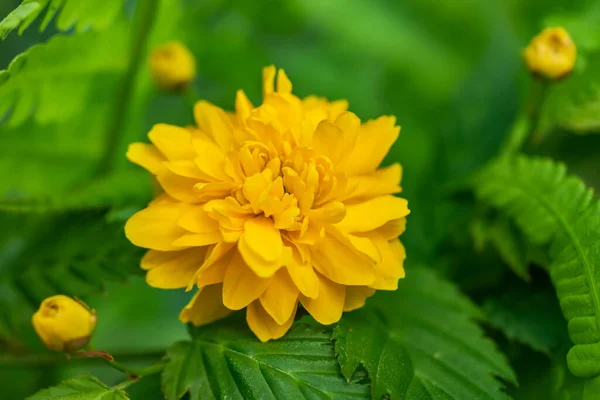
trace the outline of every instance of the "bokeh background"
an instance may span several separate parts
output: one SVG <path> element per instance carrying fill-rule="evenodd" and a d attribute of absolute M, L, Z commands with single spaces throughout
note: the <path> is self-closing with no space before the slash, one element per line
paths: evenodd
<path fill-rule="evenodd" d="M 557 24 L 567 26 L 580 48 L 599 46 L 581 25 L 594 28 L 600 9 L 592 0 L 460 0 L 454 1 L 432 0 L 252 0 L 180 0 L 184 12 L 177 27 L 156 35 L 158 39 L 179 39 L 196 55 L 199 73 L 194 85 L 199 96 L 226 108 L 232 108 L 235 91 L 242 87 L 255 103 L 259 102 L 261 68 L 271 63 L 286 70 L 298 95 L 318 94 L 332 99 L 347 98 L 352 111 L 365 120 L 384 114 L 396 115 L 403 132 L 386 160 L 400 161 L 404 167 L 403 188 L 412 211 L 405 239 L 409 258 L 436 263 L 436 255 L 449 235 L 467 235 L 455 207 L 446 197 L 447 192 L 457 187 L 477 167 L 494 155 L 513 121 L 528 87 L 529 77 L 521 62 L 520 51 L 542 27 Z M 93 346 L 123 356 L 128 363 L 142 365 L 158 357 L 170 344 L 186 336 L 185 326 L 178 322 L 177 313 L 190 295 L 179 291 L 160 291 L 147 287 L 142 277 L 133 277 L 125 283 L 108 283 L 104 292 L 84 299 L 99 312 L 99 323 Z M 64 365 L 51 362 L 33 367 L 25 360 L 17 368 L 0 354 L 0 379 L 9 399 L 20 399 L 63 378 L 89 372 L 111 385 L 123 377 L 97 362 Z M 190 124 L 192 114 L 181 98 L 154 90 L 128 116 L 131 126 L 123 143 L 142 138 L 152 124 L 159 122 Z M 552 144 L 540 149 L 571 163 L 572 168 L 594 186 L 600 179 L 590 148 L 599 144 L 595 137 L 578 138 L 576 145 L 571 136 L 558 134 Z M 57 32 L 53 24 L 41 34 L 33 26 L 20 37 L 14 31 L 0 46 L 0 70 L 7 67 L 12 58 L 36 43 L 44 42 Z M 97 76 L 100 83 L 92 89 L 76 91 L 84 100 L 68 97 L 54 107 L 68 107 L 75 101 L 94 107 L 94 100 L 119 95 L 109 67 Z M 62 130 L 60 145 L 69 148 L 83 146 L 82 137 L 102 122 L 100 109 L 86 125 L 70 125 L 61 121 L 51 121 Z M 115 30 L 115 37 L 98 45 L 98 57 L 111 62 L 120 55 L 119 27 L 107 27 Z M 133 399 L 160 398 L 158 377 L 150 377 L 154 382 L 142 394 L 135 385 L 129 390 Z M 24 179 L 35 192 L 42 183 L 25 165 L 25 172 L 14 177 L 2 176 L 0 180 Z M 20 1 L 1 0 L 0 17 L 9 13 Z M 93 159 L 96 149 L 88 142 L 85 149 Z M 0 128 L 0 134 L 10 135 L 11 127 Z M 133 10 L 137 2 L 128 0 L 127 9 Z M 73 62 L 72 73 L 75 81 L 77 62 Z M 9 159 L 9 155 L 0 151 L 0 158 Z M 116 155 L 126 163 L 123 151 Z"/>

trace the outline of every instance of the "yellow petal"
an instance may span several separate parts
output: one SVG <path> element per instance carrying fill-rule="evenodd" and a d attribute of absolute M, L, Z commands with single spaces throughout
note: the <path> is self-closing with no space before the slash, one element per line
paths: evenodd
<path fill-rule="evenodd" d="M 272 278 L 262 278 L 256 275 L 246 264 L 238 252 L 235 252 L 225 274 L 223 286 L 223 302 L 226 307 L 233 310 L 238 310 L 243 308 L 261 296 L 270 283 Z"/>
<path fill-rule="evenodd" d="M 398 164 L 392 164 L 390 166 L 376 170 L 373 174 L 350 177 L 349 186 L 354 189 L 343 198 L 346 200 L 367 199 L 383 195 L 399 193 L 403 189 L 399 186 L 402 175 L 402 167 Z"/>
<path fill-rule="evenodd" d="M 340 223 L 336 224 L 337 228 L 343 231 L 351 233 L 356 232 L 366 232 L 377 228 L 392 220 L 398 219 L 404 217 L 409 214 L 408 203 L 405 199 L 400 198 L 390 195 L 386 195 L 369 200 L 354 204 L 346 205 L 346 216 Z"/>
<path fill-rule="evenodd" d="M 293 245 L 284 247 L 284 262 L 287 268 L 287 270 L 293 282 L 303 295 L 310 298 L 317 298 L 319 291 L 319 279 L 312 265 L 308 262 L 303 261 L 297 248 Z"/>
<path fill-rule="evenodd" d="M 354 310 L 362 307 L 365 303 L 367 298 L 371 296 L 375 293 L 375 289 L 363 286 L 347 286 L 346 291 L 344 307 L 343 311 L 346 312 Z"/>
<path fill-rule="evenodd" d="M 173 242 L 173 246 L 184 247 L 192 247 L 205 246 L 213 244 L 218 242 L 222 240 L 222 234 L 218 231 L 203 233 L 186 233 L 184 234 Z"/>
<path fill-rule="evenodd" d="M 184 234 L 185 230 L 178 225 L 177 221 L 187 208 L 187 205 L 180 203 L 151 203 L 147 208 L 140 211 L 133 215 L 127 222 L 125 228 L 125 233 L 128 239 L 136 246 L 163 251 L 182 250 L 172 243 Z"/>
<path fill-rule="evenodd" d="M 299 291 L 292 281 L 288 273 L 285 269 L 280 269 L 275 275 L 270 284 L 260 298 L 260 302 L 269 315 L 281 326 L 287 322 L 295 309 L 297 304 Z"/>
<path fill-rule="evenodd" d="M 396 120 L 394 116 L 383 116 L 375 120 L 373 120 L 361 125 L 355 146 L 352 152 L 348 155 L 346 164 L 344 168 L 345 172 L 351 175 L 364 175 L 374 172 L 390 149 L 392 145 L 398 137 L 401 127 L 395 126 Z"/>
<path fill-rule="evenodd" d="M 225 155 L 223 152 L 211 139 L 204 135 L 199 135 L 198 137 L 193 139 L 192 142 L 197 154 L 194 160 L 197 167 L 209 180 L 224 181 L 229 180 L 228 176 L 225 173 Z"/>
<path fill-rule="evenodd" d="M 198 233 L 206 233 L 218 231 L 219 225 L 217 221 L 210 217 L 208 213 L 204 210 L 204 205 L 193 205 L 182 215 L 178 222 L 181 227 L 191 232 Z"/>
<path fill-rule="evenodd" d="M 276 69 L 274 65 L 271 65 L 263 68 L 263 100 L 270 94 L 274 92 L 274 82 L 276 73 Z"/>
<path fill-rule="evenodd" d="M 243 232 L 238 243 L 238 248 L 244 260 L 251 269 L 260 277 L 271 277 L 282 265 L 282 259 L 283 245 L 280 232 L 274 228 L 272 219 L 262 217 L 256 217 L 245 222 Z"/>
<path fill-rule="evenodd" d="M 324 120 L 319 123 L 314 133 L 313 140 L 313 147 L 318 155 L 323 155 L 328 157 L 335 166 L 336 166 L 343 153 L 343 143 L 345 134 L 344 132 L 328 120 Z"/>
<path fill-rule="evenodd" d="M 179 316 L 180 321 L 184 323 L 190 322 L 197 326 L 207 324 L 223 318 L 230 314 L 231 310 L 227 309 L 223 304 L 222 299 L 222 284 L 216 284 L 214 285 L 206 286 L 199 289 L 192 299 L 182 310 Z"/>
<path fill-rule="evenodd" d="M 404 247 L 398 239 L 389 241 L 381 239 L 374 240 L 374 241 L 380 250 L 382 257 L 382 261 L 376 265 L 376 272 L 377 278 L 369 287 L 380 290 L 396 290 L 398 286 L 398 279 L 404 278 L 405 274 L 403 264 L 406 257 Z"/>
<path fill-rule="evenodd" d="M 280 325 L 275 322 L 271 317 L 263 308 L 259 301 L 255 301 L 248 306 L 246 315 L 246 319 L 249 327 L 256 336 L 263 342 L 273 339 L 277 339 L 283 336 L 289 329 L 293 323 L 296 311 L 295 307 L 291 316 L 285 323 Z"/>
<path fill-rule="evenodd" d="M 229 119 L 226 114 L 221 108 L 217 107 L 210 103 L 205 101 L 198 101 L 194 107 L 194 116 L 197 123 L 202 132 L 207 133 L 223 152 L 226 152 L 230 150 L 233 144 L 233 128 Z"/>
<path fill-rule="evenodd" d="M 311 299 L 304 296 L 300 295 L 300 300 L 305 309 L 320 323 L 326 325 L 334 323 L 340 319 L 344 305 L 346 290 L 344 286 L 337 284 L 322 276 L 320 278 L 319 296 L 315 299 Z"/>
<path fill-rule="evenodd" d="M 236 99 L 235 103 L 236 113 L 240 118 L 243 123 L 251 116 L 251 111 L 254 107 L 246 95 L 242 90 L 238 90 L 236 94 Z"/>
<path fill-rule="evenodd" d="M 406 218 L 401 218 L 399 219 L 393 220 L 386 223 L 380 227 L 368 232 L 360 233 L 356 233 L 357 235 L 362 236 L 370 237 L 383 238 L 389 240 L 395 239 L 399 236 L 405 231 L 406 227 Z"/>
<path fill-rule="evenodd" d="M 191 134 L 188 129 L 177 126 L 165 124 L 156 124 L 147 135 L 159 151 L 170 161 L 183 160 L 191 160 L 195 155 L 191 142 Z"/>
<path fill-rule="evenodd" d="M 156 149 L 156 147 L 150 144 L 140 143 L 133 143 L 129 145 L 126 157 L 132 162 L 139 165 L 155 175 L 159 173 L 162 168 L 161 163 L 167 159 Z"/>
<path fill-rule="evenodd" d="M 194 188 L 198 181 L 198 179 L 184 177 L 175 173 L 168 169 L 163 169 L 157 176 L 157 180 L 168 195 L 175 199 L 188 203 L 197 203 L 201 200 L 197 192 Z"/>
<path fill-rule="evenodd" d="M 153 287 L 165 289 L 174 289 L 186 287 L 192 279 L 194 275 L 204 261 L 207 248 L 196 248 L 179 251 L 173 251 L 165 252 L 153 250 L 149 250 L 144 256 L 141 261 L 141 268 L 148 270 L 146 280 L 149 285 Z"/>
<path fill-rule="evenodd" d="M 337 283 L 345 285 L 370 285 L 375 279 L 375 275 L 374 262 L 364 255 L 354 250 L 329 233 L 323 239 L 316 249 L 313 250 L 312 257 L 313 264 L 317 270 L 328 278 Z"/>
<path fill-rule="evenodd" d="M 187 160 L 179 160 L 175 161 L 168 161 L 163 163 L 164 168 L 165 167 L 177 175 L 188 178 L 194 178 L 197 180 L 203 179 L 205 176 L 201 172 L 193 161 Z"/>
<path fill-rule="evenodd" d="M 309 212 L 309 217 L 321 222 L 326 223 L 331 223 L 335 224 L 343 220 L 346 214 L 346 210 L 344 204 L 340 202 L 335 201 L 327 204 L 319 208 L 315 209 L 311 209 Z"/>
<path fill-rule="evenodd" d="M 282 93 L 288 93 L 288 94 L 292 92 L 292 84 L 288 77 L 284 71 L 283 69 L 279 69 L 277 76 L 277 92 L 281 94 Z"/>
<path fill-rule="evenodd" d="M 188 285 L 185 291 L 190 291 L 195 283 L 197 283 L 199 287 L 216 283 L 220 283 L 224 280 L 225 272 L 230 263 L 233 252 L 234 244 L 231 243 L 220 242 L 208 248 L 206 257 L 203 264 L 196 272 L 194 276 Z"/>

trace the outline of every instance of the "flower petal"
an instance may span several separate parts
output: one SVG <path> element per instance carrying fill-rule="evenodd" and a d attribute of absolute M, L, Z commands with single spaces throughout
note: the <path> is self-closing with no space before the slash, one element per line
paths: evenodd
<path fill-rule="evenodd" d="M 382 261 L 376 265 L 376 280 L 368 286 L 379 290 L 396 290 L 398 286 L 398 279 L 405 278 L 405 271 L 403 265 L 406 255 L 405 250 L 401 242 L 397 239 L 389 241 L 381 239 L 376 239 L 374 242 L 380 250 L 382 257 Z"/>
<path fill-rule="evenodd" d="M 343 312 L 347 312 L 363 307 L 365 303 L 367 298 L 371 296 L 375 293 L 375 289 L 363 286 L 348 286 L 346 288 L 346 292 L 344 306 Z"/>
<path fill-rule="evenodd" d="M 261 296 L 269 285 L 272 278 L 262 278 L 256 275 L 246 264 L 239 253 L 235 252 L 225 274 L 223 286 L 223 302 L 226 307 L 233 310 L 238 310 L 243 308 Z"/>
<path fill-rule="evenodd" d="M 392 116 L 383 116 L 377 119 L 369 121 L 361 125 L 354 149 L 348 156 L 344 171 L 351 175 L 361 175 L 368 174 L 375 171 L 398 137 L 400 130 L 400 126 L 395 126 L 396 118 Z"/>
<path fill-rule="evenodd" d="M 293 323 L 297 307 L 295 307 L 289 319 L 284 323 L 280 325 L 274 320 L 271 317 L 264 309 L 259 301 L 255 301 L 249 305 L 247 309 L 246 318 L 248 325 L 254 334 L 263 342 L 273 339 L 277 339 L 283 336 L 289 329 Z"/>
<path fill-rule="evenodd" d="M 244 260 L 251 269 L 260 277 L 268 277 L 273 275 L 282 265 L 282 260 L 283 244 L 279 230 L 275 229 L 273 225 L 273 221 L 269 218 L 261 217 L 257 217 L 252 219 L 247 220 L 244 225 L 244 231 L 241 236 L 238 243 L 238 248 Z"/>
<path fill-rule="evenodd" d="M 174 289 L 186 287 L 202 264 L 206 255 L 207 248 L 203 247 L 176 251 L 172 251 L 166 252 L 153 250 L 149 250 L 144 256 L 141 261 L 141 268 L 148 270 L 146 280 L 149 285 L 153 287 L 165 289 Z"/>
<path fill-rule="evenodd" d="M 306 310 L 320 323 L 326 325 L 337 322 L 341 317 L 345 299 L 346 290 L 344 286 L 335 283 L 323 276 L 319 276 L 320 280 L 319 291 L 319 296 L 315 299 L 311 299 L 304 296 L 300 295 L 299 299 Z"/>
<path fill-rule="evenodd" d="M 328 278 L 337 283 L 347 285 L 370 285 L 375 279 L 375 273 L 374 262 L 364 255 L 354 250 L 329 233 L 328 232 L 323 239 L 312 253 L 312 258 L 313 264 L 317 270 Z"/>
<path fill-rule="evenodd" d="M 186 233 L 184 234 L 173 242 L 173 245 L 179 247 L 192 247 L 205 246 L 213 244 L 218 242 L 222 240 L 222 236 L 219 230 L 205 233 Z"/>
<path fill-rule="evenodd" d="M 402 169 L 400 165 L 396 163 L 384 168 L 380 168 L 371 174 L 349 177 L 349 186 L 353 189 L 345 195 L 343 200 L 367 199 L 383 195 L 399 193 L 402 189 L 399 185 L 401 181 L 402 173 Z"/>
<path fill-rule="evenodd" d="M 270 94 L 274 92 L 274 84 L 276 73 L 276 69 L 274 65 L 269 65 L 271 66 L 264 67 L 262 72 L 263 82 L 263 101 Z"/>
<path fill-rule="evenodd" d="M 220 108 L 206 101 L 198 101 L 194 107 L 194 116 L 197 124 L 202 132 L 206 133 L 223 152 L 229 151 L 233 144 L 233 128 L 229 119 L 224 111 Z"/>
<path fill-rule="evenodd" d="M 187 205 L 183 203 L 161 202 L 153 202 L 146 208 L 133 215 L 126 223 L 125 230 L 126 237 L 136 246 L 163 251 L 182 250 L 172 243 L 186 232 L 176 222 L 187 208 Z"/>
<path fill-rule="evenodd" d="M 198 233 L 207 233 L 217 231 L 219 230 L 219 225 L 217 221 L 209 216 L 205 209 L 204 205 L 193 205 L 182 215 L 178 222 L 181 227 L 191 232 Z"/>
<path fill-rule="evenodd" d="M 303 261 L 299 251 L 294 245 L 284 247 L 284 263 L 293 282 L 303 295 L 310 298 L 317 298 L 319 291 L 319 279 L 312 265 L 308 262 Z"/>
<path fill-rule="evenodd" d="M 157 180 L 168 195 L 175 199 L 188 203 L 197 203 L 201 200 L 197 191 L 193 188 L 198 182 L 198 178 L 190 178 L 179 175 L 169 169 L 165 168 L 157 175 Z"/>
<path fill-rule="evenodd" d="M 211 180 L 216 181 L 226 181 L 230 179 L 225 172 L 225 156 L 222 150 L 208 137 L 204 135 L 199 135 L 198 137 L 193 139 L 192 142 L 197 155 L 194 159 L 195 164 L 199 170 Z"/>
<path fill-rule="evenodd" d="M 179 316 L 180 321 L 184 323 L 190 322 L 197 326 L 207 324 L 223 318 L 233 312 L 224 306 L 222 300 L 222 284 L 217 284 L 203 287 L 196 292 L 192 299 L 182 310 Z"/>
<path fill-rule="evenodd" d="M 183 160 L 190 160 L 194 158 L 195 154 L 191 141 L 192 137 L 191 133 L 188 129 L 177 126 L 165 124 L 155 124 L 149 133 L 148 136 L 157 149 L 170 161 Z"/>
<path fill-rule="evenodd" d="M 292 281 L 288 273 L 285 269 L 280 269 L 274 276 L 270 284 L 260 298 L 260 302 L 269 315 L 281 326 L 287 322 L 294 311 L 298 301 L 298 295 L 299 291 Z"/>
<path fill-rule="evenodd" d="M 132 162 L 139 165 L 155 175 L 159 173 L 163 167 L 162 167 L 161 163 L 167 159 L 160 153 L 154 145 L 143 143 L 133 143 L 129 145 L 126 157 Z"/>
<path fill-rule="evenodd" d="M 194 283 L 200 287 L 223 282 L 226 270 L 230 263 L 234 252 L 231 250 L 235 247 L 233 243 L 220 242 L 212 246 L 209 247 L 203 264 L 196 272 L 194 276 L 187 286 L 186 291 L 190 291 L 193 287 Z"/>
<path fill-rule="evenodd" d="M 346 216 L 341 222 L 335 225 L 339 229 L 349 233 L 358 232 L 366 232 L 380 227 L 389 221 L 404 217 L 409 214 L 408 203 L 406 199 L 401 198 L 390 195 L 386 195 L 355 204 L 346 205 Z"/>

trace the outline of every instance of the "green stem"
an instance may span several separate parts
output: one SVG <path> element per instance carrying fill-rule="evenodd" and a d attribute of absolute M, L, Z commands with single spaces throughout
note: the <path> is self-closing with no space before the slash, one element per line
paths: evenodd
<path fill-rule="evenodd" d="M 97 175 L 104 175 L 111 169 L 115 161 L 116 156 L 121 157 L 121 154 L 116 155 L 116 152 L 123 129 L 126 116 L 130 106 L 134 89 L 136 77 L 140 67 L 144 61 L 144 56 L 147 38 L 152 28 L 158 3 L 158 0 L 146 0 L 136 2 L 139 9 L 136 14 L 137 22 L 134 28 L 129 61 L 127 67 L 126 73 L 120 85 L 115 97 L 114 108 L 111 121 L 107 134 L 102 158 L 99 163 Z"/>
<path fill-rule="evenodd" d="M 160 362 L 156 364 L 153 364 L 147 367 L 139 369 L 133 369 L 126 366 L 114 360 L 104 359 L 107 364 L 115 369 L 124 373 L 131 379 L 138 379 L 144 376 L 160 372 L 164 367 L 164 363 Z"/>
<path fill-rule="evenodd" d="M 0 355 L 0 366 L 8 366 L 12 367 L 17 366 L 49 366 L 66 363 L 75 360 L 79 362 L 100 362 L 104 357 L 99 356 L 93 357 L 77 357 L 67 358 L 67 356 L 63 354 L 42 353 L 40 354 L 15 354 L 5 353 Z M 116 358 L 120 360 L 132 360 L 136 361 L 143 360 L 155 360 L 160 358 L 165 354 L 165 350 L 142 353 L 123 353 L 115 355 Z"/>

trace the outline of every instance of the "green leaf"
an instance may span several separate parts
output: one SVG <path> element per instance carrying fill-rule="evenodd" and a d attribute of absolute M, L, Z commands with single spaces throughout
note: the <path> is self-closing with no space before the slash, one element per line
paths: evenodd
<path fill-rule="evenodd" d="M 481 172 L 477 180 L 477 193 L 480 198 L 501 209 L 513 218 L 531 242 L 550 245 L 550 274 L 557 292 L 563 314 L 567 320 L 570 337 L 575 345 L 568 353 L 568 366 L 573 374 L 580 377 L 590 377 L 600 375 L 600 204 L 593 199 L 593 193 L 578 178 L 566 175 L 566 166 L 547 159 L 520 156 L 501 158 L 493 162 Z"/>
<path fill-rule="evenodd" d="M 297 324 L 281 339 L 262 344 L 245 326 L 245 322 L 234 317 L 208 326 L 193 329 L 191 341 L 180 342 L 171 347 L 166 356 L 167 363 L 162 376 L 163 392 L 168 400 L 180 399 L 189 392 L 190 400 L 227 398 L 232 399 L 254 398 L 259 399 L 294 399 L 298 398 L 321 399 L 349 399 L 366 398 L 369 386 L 344 381 L 340 373 L 330 339 L 330 332 L 324 331 L 322 327 Z"/>
<path fill-rule="evenodd" d="M 123 224 L 105 222 L 103 212 L 87 212 L 81 213 L 38 216 L 14 214 L 0 214 L 1 227 L 0 234 L 0 337 L 10 336 L 29 324 L 30 317 L 43 299 L 54 294 L 62 294 L 79 297 L 102 290 L 106 281 L 125 281 L 132 274 L 139 273 L 139 261 L 143 251 L 131 245 L 124 236 Z"/>
<path fill-rule="evenodd" d="M 367 304 L 365 308 L 345 315 L 335 331 L 336 351 L 345 377 L 350 377 L 359 365 L 365 368 L 371 380 L 373 398 L 378 399 L 383 393 L 395 399 L 508 399 L 501 383 L 494 376 L 516 384 L 515 375 L 504 358 L 491 341 L 483 337 L 483 332 L 473 320 L 482 316 L 478 308 L 459 292 L 456 287 L 424 268 L 414 268 L 407 272 L 407 278 L 400 282 L 397 292 L 378 292 Z"/>
<path fill-rule="evenodd" d="M 12 30 L 19 29 L 19 35 L 45 10 L 45 14 L 40 26 L 40 32 L 47 28 L 52 18 L 56 16 L 56 27 L 60 30 L 64 31 L 74 27 L 76 31 L 83 31 L 92 26 L 100 28 L 107 26 L 118 14 L 123 8 L 125 0 L 86 1 L 76 0 L 23 0 L 19 6 L 0 22 L 0 38 L 5 39 Z"/>
<path fill-rule="evenodd" d="M 76 378 L 70 379 L 63 382 L 57 386 L 42 390 L 26 400 L 66 400 L 70 399 L 85 400 L 129 400 L 128 395 L 122 390 L 115 388 L 110 388 L 93 376 L 81 376 Z"/>
<path fill-rule="evenodd" d="M 540 352 L 548 354 L 557 349 L 564 343 L 570 343 L 567 334 L 564 320 L 554 293 L 526 285 L 516 285 L 506 288 L 506 292 L 499 296 L 490 296 L 485 298 L 482 309 L 487 316 L 487 320 L 492 326 L 501 331 L 509 340 L 515 340 L 527 345 Z"/>

